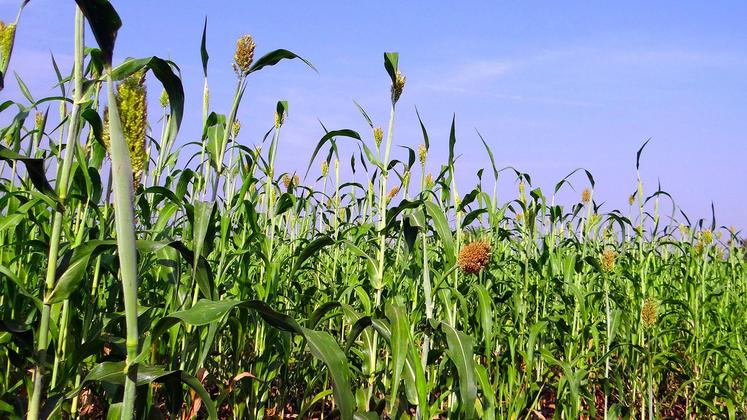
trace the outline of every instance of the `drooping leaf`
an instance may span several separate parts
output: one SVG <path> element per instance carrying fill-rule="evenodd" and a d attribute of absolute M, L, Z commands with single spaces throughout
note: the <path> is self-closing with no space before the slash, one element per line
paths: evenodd
<path fill-rule="evenodd" d="M 315 71 L 317 71 L 313 64 L 307 60 L 290 51 L 283 49 L 277 49 L 259 58 L 253 63 L 248 72 L 251 73 L 260 70 L 265 67 L 274 65 L 284 59 L 299 59 Z"/>
<path fill-rule="evenodd" d="M 122 25 L 122 21 L 111 3 L 107 0 L 75 0 L 88 22 L 101 51 L 103 61 L 106 66 L 111 66 L 114 48 L 118 31 Z"/>

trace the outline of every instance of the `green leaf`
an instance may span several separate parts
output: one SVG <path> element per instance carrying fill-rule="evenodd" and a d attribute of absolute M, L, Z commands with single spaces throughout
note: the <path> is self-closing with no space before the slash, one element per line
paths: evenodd
<path fill-rule="evenodd" d="M 156 366 L 140 365 L 137 372 L 137 385 L 143 385 L 155 382 L 165 382 L 171 380 L 177 379 L 194 390 L 201 398 L 210 419 L 217 419 L 217 411 L 214 403 L 210 396 L 199 381 L 193 376 L 181 370 L 166 371 L 162 368 Z M 120 362 L 103 362 L 95 366 L 88 374 L 77 389 L 67 394 L 66 398 L 70 399 L 76 396 L 87 382 L 104 382 L 119 385 L 124 385 L 126 374 L 126 362 L 122 361 Z"/>
<path fill-rule="evenodd" d="M 338 136 L 343 137 L 347 137 L 355 139 L 361 141 L 360 135 L 356 132 L 352 130 L 348 129 L 341 129 L 327 132 L 320 140 L 317 145 L 312 154 L 305 176 L 308 176 L 311 166 L 319 151 L 326 142 Z"/>
<path fill-rule="evenodd" d="M 477 397 L 477 390 L 475 376 L 473 354 L 473 339 L 469 336 L 442 321 L 441 328 L 446 336 L 448 348 L 448 354 L 450 359 L 455 366 L 457 370 L 459 381 L 460 404 L 465 418 L 475 418 L 475 401 Z"/>
<path fill-rule="evenodd" d="M 416 113 L 421 129 L 423 137 L 426 150 L 428 150 L 430 146 L 429 141 L 429 137 L 427 131 L 416 107 Z"/>
<path fill-rule="evenodd" d="M 283 49 L 277 49 L 261 57 L 257 60 L 254 63 L 250 68 L 247 74 L 260 70 L 265 67 L 274 65 L 284 59 L 299 59 L 315 71 L 317 71 L 313 64 L 307 60 L 290 51 Z"/>
<path fill-rule="evenodd" d="M 335 340 L 329 333 L 302 328 L 303 334 L 309 346 L 311 353 L 325 364 L 332 378 L 334 385 L 334 394 L 340 413 L 342 419 L 352 419 L 355 404 L 350 382 L 350 373 L 346 357 Z"/>
<path fill-rule="evenodd" d="M 482 142 L 488 154 L 490 160 L 494 175 L 494 179 L 497 180 L 499 176 L 499 172 L 496 165 L 495 161 L 494 156 L 491 149 L 480 133 L 476 129 L 476 131 Z"/>
<path fill-rule="evenodd" d="M 497 407 L 496 392 L 490 382 L 488 372 L 486 368 L 479 364 L 475 364 L 475 372 L 482 391 L 482 393 L 487 403 L 487 407 L 483 408 L 483 418 L 488 420 L 495 419 L 495 411 Z"/>
<path fill-rule="evenodd" d="M 31 158 L 18 154 L 0 144 L 0 159 L 14 163 L 19 162 L 23 163 L 30 179 L 35 188 L 56 202 L 58 206 L 58 210 L 62 211 L 63 204 L 46 178 L 44 163 L 42 159 Z"/>
<path fill-rule="evenodd" d="M 295 197 L 291 194 L 286 192 L 279 197 L 275 207 L 275 216 L 280 215 L 292 208 L 295 202 Z"/>
<path fill-rule="evenodd" d="M 118 31 L 122 25 L 122 21 L 111 3 L 107 0 L 75 0 L 78 6 L 88 21 L 92 31 L 101 51 L 104 64 L 108 67 L 112 65 L 112 57 Z"/>
<path fill-rule="evenodd" d="M 173 63 L 155 56 L 138 59 L 130 58 L 112 70 L 112 78 L 115 80 L 123 80 L 143 68 L 148 68 L 161 83 L 168 96 L 171 113 L 169 136 L 169 141 L 173 140 L 177 135 L 182 122 L 185 96 L 183 86 L 180 78 L 174 70 L 179 68 Z"/>
<path fill-rule="evenodd" d="M 435 229 L 441 240 L 444 250 L 444 257 L 449 261 L 454 261 L 456 257 L 452 232 L 444 213 L 438 205 L 430 201 L 426 201 L 424 204 L 429 217 L 433 220 Z"/>
<path fill-rule="evenodd" d="M 396 80 L 398 67 L 398 52 L 385 52 L 384 55 L 384 64 L 385 68 L 391 79 L 392 85 L 396 84 Z"/>
<path fill-rule="evenodd" d="M 391 408 L 389 410 L 393 415 L 397 398 L 397 393 L 401 378 L 402 373 L 407 357 L 410 340 L 409 333 L 409 322 L 405 308 L 397 304 L 386 304 L 385 309 L 385 314 L 390 322 L 391 332 L 390 347 L 392 355 L 392 371 L 391 394 L 389 403 Z"/>
<path fill-rule="evenodd" d="M 454 158 L 454 147 L 456 142 L 455 127 L 455 115 L 454 113 L 452 120 L 450 131 L 449 140 L 449 149 L 448 164 L 453 172 Z"/>
<path fill-rule="evenodd" d="M 643 151 L 647 144 L 650 142 L 651 138 L 648 138 L 639 149 L 636 154 L 636 170 L 639 170 L 640 164 L 640 158 Z"/>
<path fill-rule="evenodd" d="M 203 71 L 204 77 L 207 78 L 208 64 L 209 57 L 208 52 L 206 46 L 206 42 L 207 24 L 208 20 L 206 15 L 204 22 L 204 25 L 201 40 L 201 44 L 200 48 Z"/>
<path fill-rule="evenodd" d="M 334 239 L 326 235 L 324 235 L 316 239 L 308 244 L 302 251 L 298 256 L 289 275 L 289 278 L 293 279 L 295 273 L 303 264 L 307 260 L 316 253 L 323 248 L 335 243 Z"/>

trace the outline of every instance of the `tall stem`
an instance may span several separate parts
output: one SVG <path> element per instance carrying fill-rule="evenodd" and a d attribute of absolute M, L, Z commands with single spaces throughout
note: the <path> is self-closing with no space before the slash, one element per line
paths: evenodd
<path fill-rule="evenodd" d="M 122 420 L 128 420 L 134 418 L 134 412 L 136 393 L 137 371 L 138 365 L 133 361 L 137 358 L 138 350 L 137 299 L 137 256 L 136 249 L 133 206 L 134 202 L 132 169 L 129 151 L 122 130 L 112 79 L 111 67 L 107 71 L 107 83 L 109 110 L 111 146 L 111 158 L 113 185 L 115 226 L 121 278 L 124 298 L 126 333 L 126 359 L 127 375 L 125 381 L 122 415 Z"/>
<path fill-rule="evenodd" d="M 29 405 L 27 419 L 32 420 L 38 419 L 43 387 L 43 367 L 46 362 L 46 358 L 51 310 L 51 306 L 47 301 L 46 297 L 51 293 L 55 286 L 58 252 L 61 238 L 64 209 L 58 208 L 54 215 L 50 243 L 45 281 L 45 297 L 41 317 L 37 348 L 39 355 L 39 361 L 34 370 L 34 383 L 31 401 Z M 80 129 L 80 104 L 82 100 L 84 27 L 83 15 L 80 9 L 76 7 L 75 20 L 74 75 L 73 105 L 69 117 L 69 124 L 65 150 L 65 154 L 57 183 L 57 193 L 63 203 L 67 197 L 70 172 L 75 151 L 75 144 L 78 140 Z"/>

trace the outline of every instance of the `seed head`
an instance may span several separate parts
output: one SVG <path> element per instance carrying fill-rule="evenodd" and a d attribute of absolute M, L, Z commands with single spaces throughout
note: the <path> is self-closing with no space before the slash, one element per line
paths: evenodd
<path fill-rule="evenodd" d="M 117 88 L 117 103 L 120 113 L 120 118 L 122 130 L 129 149 L 135 187 L 139 185 L 140 179 L 147 163 L 146 137 L 147 123 L 147 92 L 145 84 L 145 74 L 142 70 L 120 82 Z M 109 149 L 109 144 L 105 135 L 105 143 Z"/>
<path fill-rule="evenodd" d="M 284 187 L 287 189 L 289 189 L 293 181 L 290 175 L 288 174 L 284 174 L 282 178 L 282 182 Z"/>
<path fill-rule="evenodd" d="M 703 254 L 705 247 L 705 245 L 702 239 L 701 239 L 697 241 L 694 246 L 694 250 L 696 254 L 701 255 Z"/>
<path fill-rule="evenodd" d="M 402 184 L 404 185 L 408 185 L 410 180 L 410 173 L 409 169 L 405 171 L 405 172 L 402 179 Z"/>
<path fill-rule="evenodd" d="M 706 244 L 708 244 L 712 243 L 713 239 L 713 234 L 711 230 L 707 229 L 701 232 L 701 237 L 702 241 Z"/>
<path fill-rule="evenodd" d="M 280 128 L 284 122 L 284 115 L 276 112 L 274 114 L 274 120 L 275 128 Z"/>
<path fill-rule="evenodd" d="M 433 175 L 430 173 L 428 173 L 425 178 L 425 187 L 428 189 L 432 188 L 434 184 Z"/>
<path fill-rule="evenodd" d="M 37 112 L 35 115 L 35 128 L 38 130 L 40 130 L 44 121 L 44 114 L 40 112 Z"/>
<path fill-rule="evenodd" d="M 388 193 L 386 197 L 387 202 L 391 201 L 399 192 L 400 191 L 400 187 L 398 186 L 394 186 Z"/>
<path fill-rule="evenodd" d="M 165 108 L 169 106 L 169 98 L 167 93 L 165 89 L 161 91 L 161 93 L 159 99 L 160 104 L 162 108 Z"/>
<path fill-rule="evenodd" d="M 518 223 L 522 223 L 524 220 L 524 214 L 523 212 L 521 213 L 517 213 L 516 216 L 516 222 Z"/>
<path fill-rule="evenodd" d="M 604 272 L 609 273 L 614 271 L 615 266 L 615 262 L 617 254 L 613 249 L 608 248 L 602 251 L 600 261 L 601 259 L 601 265 Z"/>
<path fill-rule="evenodd" d="M 474 274 L 478 273 L 489 263 L 491 255 L 491 247 L 489 243 L 484 241 L 476 241 L 465 245 L 459 253 L 457 263 L 461 271 L 466 274 Z"/>
<path fill-rule="evenodd" d="M 110 149 L 110 141 L 109 118 L 109 109 L 107 105 L 104 109 L 103 117 L 102 140 L 107 151 L 111 150 Z"/>
<path fill-rule="evenodd" d="M 16 25 L 13 23 L 6 25 L 4 22 L 0 21 L 0 69 L 4 74 L 7 69 L 14 42 L 16 29 Z"/>
<path fill-rule="evenodd" d="M 418 147 L 418 155 L 421 166 L 425 166 L 428 151 L 425 145 L 423 144 L 419 144 Z"/>
<path fill-rule="evenodd" d="M 689 235 L 689 228 L 688 226 L 684 224 L 680 224 L 679 227 L 680 234 L 682 238 L 683 239 Z"/>
<path fill-rule="evenodd" d="M 373 131 L 374 140 L 376 145 L 377 149 L 379 148 L 382 142 L 383 138 L 383 131 L 381 127 L 375 127 Z"/>
<path fill-rule="evenodd" d="M 326 177 L 328 173 L 329 168 L 328 163 L 325 159 L 321 164 L 321 171 L 322 177 Z"/>
<path fill-rule="evenodd" d="M 397 69 L 396 79 L 391 88 L 392 103 L 396 103 L 399 99 L 405 86 L 406 81 L 406 77 L 404 76 Z"/>
<path fill-rule="evenodd" d="M 635 200 L 635 194 L 631 194 L 628 199 L 629 205 L 632 206 L 634 204 Z"/>
<path fill-rule="evenodd" d="M 519 191 L 519 197 L 522 202 L 526 202 L 526 195 L 525 188 L 525 184 L 523 180 L 521 180 L 518 187 Z"/>
<path fill-rule="evenodd" d="M 294 175 L 293 178 L 293 185 L 296 186 L 300 185 L 300 179 L 298 175 Z"/>
<path fill-rule="evenodd" d="M 251 35 L 245 34 L 238 39 L 234 59 L 233 67 L 237 74 L 241 76 L 248 74 L 254 57 L 255 44 Z"/>
<path fill-rule="evenodd" d="M 587 186 L 582 192 L 581 199 L 582 203 L 589 203 L 591 200 L 591 191 Z"/>
<path fill-rule="evenodd" d="M 232 130 L 233 139 L 235 139 L 237 138 L 241 128 L 241 122 L 238 120 L 233 121 Z"/>
<path fill-rule="evenodd" d="M 657 303 L 655 299 L 651 297 L 649 297 L 644 300 L 641 311 L 641 316 L 643 323 L 645 327 L 649 328 L 655 325 L 657 320 Z"/>

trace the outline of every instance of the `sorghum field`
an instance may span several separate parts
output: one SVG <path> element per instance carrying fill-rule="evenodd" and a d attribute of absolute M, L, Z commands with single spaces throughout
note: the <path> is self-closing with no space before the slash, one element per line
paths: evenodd
<path fill-rule="evenodd" d="M 631 192 L 629 208 L 603 212 L 594 199 L 594 177 L 583 169 L 572 172 L 548 192 L 532 187 L 531 175 L 500 166 L 484 139 L 488 160 L 474 189 L 459 192 L 454 174 L 457 132 L 453 122 L 448 144 L 432 144 L 422 123 L 422 144 L 399 144 L 394 123 L 398 99 L 408 90 L 395 53 L 384 53 L 382 76 L 391 78 L 391 119 L 380 127 L 359 107 L 371 131 L 331 130 L 322 133 L 308 165 L 291 174 L 275 171 L 275 158 L 283 146 L 283 126 L 289 104 L 280 101 L 265 138 L 243 138 L 236 118 L 249 77 L 290 61 L 314 67 L 291 51 L 277 50 L 261 55 L 248 34 L 237 41 L 234 66 L 237 86 L 233 103 L 215 105 L 209 101 L 205 36 L 201 45 L 206 84 L 202 106 L 203 132 L 179 134 L 185 99 L 177 65 L 159 57 L 121 60 L 114 40 L 122 21 L 107 0 L 76 0 L 74 63 L 55 63 L 59 95 L 38 99 L 9 70 L 17 20 L 0 26 L 1 69 L 5 84 L 18 83 L 25 99 L 2 102 L 0 230 L 0 418 L 360 418 L 744 418 L 747 408 L 747 275 L 744 244 L 736 229 L 719 226 L 715 220 L 689 220 L 666 192 L 641 184 L 620 187 Z M 425 173 L 429 147 L 448 147 L 449 158 L 438 173 Z M 555 203 L 555 194 L 570 189 L 578 190 L 576 202 Z M 498 182 L 515 185 L 513 197 L 497 197 Z M 162 109 L 146 109 L 146 95 L 160 95 Z M 630 153 L 631 171 L 638 171 L 643 147 Z M 340 171 L 353 171 L 360 183 L 341 179 Z M 337 146 L 344 143 L 357 151 L 345 156 Z M 88 26 L 96 39 L 83 39 Z"/>

